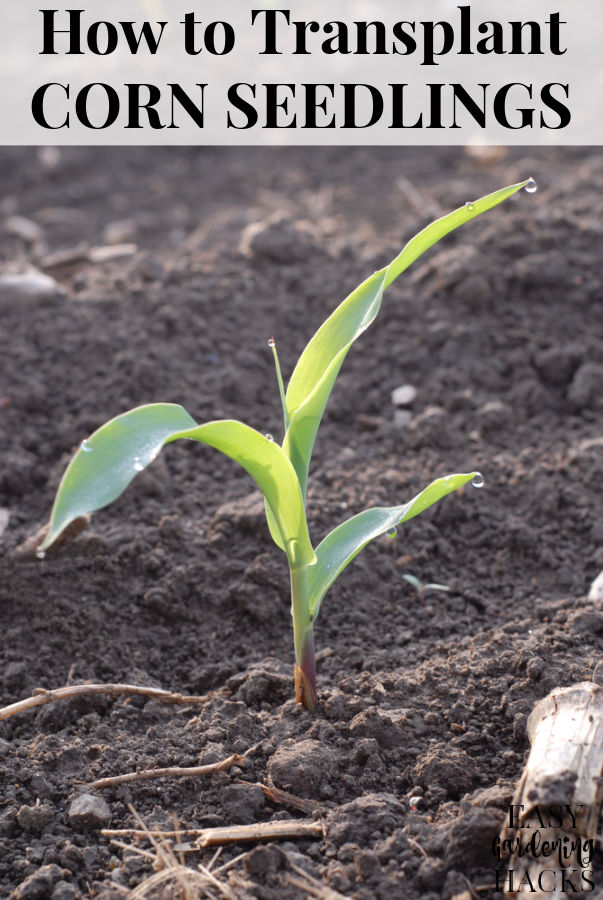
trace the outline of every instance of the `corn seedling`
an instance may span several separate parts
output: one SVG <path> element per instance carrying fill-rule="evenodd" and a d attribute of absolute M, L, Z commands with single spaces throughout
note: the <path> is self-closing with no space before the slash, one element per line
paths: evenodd
<path fill-rule="evenodd" d="M 408 573 L 401 575 L 415 590 L 419 599 L 420 603 L 424 603 L 424 596 L 427 591 L 450 592 L 450 587 L 446 585 L 435 583 L 422 583 L 418 577 Z"/>
<path fill-rule="evenodd" d="M 535 184 L 532 179 L 499 190 L 464 206 L 430 224 L 411 239 L 395 259 L 363 282 L 339 305 L 309 341 L 296 364 L 285 391 L 274 340 L 268 341 L 273 350 L 286 432 L 282 444 L 237 420 L 221 420 L 199 425 L 182 406 L 170 403 L 155 403 L 138 407 L 109 421 L 84 440 L 64 474 L 56 496 L 47 534 L 36 554 L 41 558 L 69 524 L 80 516 L 109 505 L 123 492 L 135 476 L 153 461 L 163 446 L 178 439 L 196 440 L 217 449 L 244 467 L 264 494 L 268 526 L 274 542 L 285 554 L 289 564 L 295 656 L 295 691 L 297 700 L 311 711 L 316 703 L 316 675 L 313 627 L 325 595 L 340 573 L 368 543 L 383 534 L 395 535 L 397 527 L 471 481 L 479 487 L 484 481 L 477 471 L 438 478 L 411 500 L 399 506 L 369 508 L 339 525 L 314 548 L 310 539 L 306 516 L 306 489 L 311 455 L 323 412 L 342 364 L 353 342 L 371 325 L 379 311 L 384 291 L 402 272 L 445 235 L 508 198 L 523 187 L 531 191 Z"/>

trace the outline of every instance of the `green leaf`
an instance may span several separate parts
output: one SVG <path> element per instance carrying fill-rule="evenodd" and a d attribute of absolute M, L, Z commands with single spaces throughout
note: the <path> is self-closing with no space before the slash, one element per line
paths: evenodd
<path fill-rule="evenodd" d="M 39 550 L 47 549 L 71 521 L 77 517 L 106 506 L 119 496 L 139 472 L 151 463 L 165 444 L 181 438 L 195 440 L 214 447 L 240 464 L 251 476 L 262 491 L 273 515 L 282 543 L 292 568 L 313 563 L 315 559 L 307 528 L 303 500 L 295 471 L 282 448 L 252 428 L 234 420 L 213 421 L 199 426 L 182 407 L 175 404 L 158 403 L 138 407 L 107 422 L 83 443 L 66 470 L 58 490 L 51 516 L 49 531 Z"/>
<path fill-rule="evenodd" d="M 283 443 L 283 448 L 293 463 L 305 498 L 310 459 L 319 425 L 339 370 L 352 344 L 373 322 L 379 311 L 384 290 L 407 268 L 429 248 L 453 230 L 500 203 L 526 185 L 525 181 L 502 189 L 462 207 L 430 224 L 409 241 L 399 255 L 385 268 L 375 273 L 351 293 L 335 310 L 314 335 L 300 356 L 289 382 L 286 394 L 286 404 L 291 421 Z"/>
<path fill-rule="evenodd" d="M 369 542 L 421 513 L 447 495 L 457 490 L 477 477 L 478 472 L 459 474 L 453 474 L 435 480 L 409 502 L 400 506 L 386 508 L 378 507 L 365 510 L 336 527 L 320 544 L 316 550 L 317 563 L 307 571 L 311 616 L 315 620 L 325 594 L 342 571 Z"/>

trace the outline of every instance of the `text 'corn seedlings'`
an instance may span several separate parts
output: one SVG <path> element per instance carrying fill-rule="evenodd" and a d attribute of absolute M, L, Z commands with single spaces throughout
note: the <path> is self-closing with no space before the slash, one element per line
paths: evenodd
<path fill-rule="evenodd" d="M 287 556 L 290 572 L 295 658 L 295 687 L 297 700 L 310 710 L 317 701 L 313 627 L 324 596 L 339 574 L 372 539 L 389 532 L 469 482 L 484 483 L 479 473 L 452 474 L 434 481 L 409 502 L 389 508 L 369 508 L 339 525 L 314 549 L 309 535 L 306 517 L 306 488 L 311 455 L 318 428 L 336 377 L 351 345 L 368 328 L 377 315 L 385 289 L 422 254 L 445 235 L 508 198 L 523 187 L 533 190 L 533 179 L 500 190 L 468 204 L 430 224 L 411 239 L 392 262 L 362 283 L 340 304 L 309 341 L 298 360 L 285 391 L 272 338 L 269 342 L 274 352 L 286 431 L 282 445 L 239 421 L 221 420 L 199 425 L 181 405 L 158 403 L 138 407 L 109 421 L 82 443 L 62 478 L 52 510 L 48 533 L 37 553 L 42 556 L 74 518 L 101 508 L 116 500 L 135 476 L 153 461 L 163 446 L 182 437 L 208 444 L 236 461 L 249 473 L 264 494 L 268 524 L 273 540 Z"/>

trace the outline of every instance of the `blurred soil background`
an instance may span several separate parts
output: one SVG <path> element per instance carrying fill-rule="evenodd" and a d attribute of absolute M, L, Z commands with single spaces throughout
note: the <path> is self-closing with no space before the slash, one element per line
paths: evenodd
<path fill-rule="evenodd" d="M 43 688 L 83 682 L 130 682 L 210 697 L 203 707 L 180 707 L 141 698 L 103 696 L 53 703 L 0 722 L 0 895 L 25 900 L 117 900 L 152 875 L 152 859 L 111 844 L 100 829 L 133 827 L 131 804 L 149 827 L 188 829 L 309 817 L 266 796 L 258 781 L 312 802 L 324 821 L 324 837 L 225 848 L 214 867 L 246 854 L 220 875 L 212 896 L 296 900 L 310 896 L 307 877 L 353 900 L 493 898 L 497 862 L 491 849 L 528 751 L 525 723 L 533 704 L 556 686 L 601 676 L 603 610 L 585 595 L 603 565 L 603 153 L 585 148 L 469 153 L 458 148 L 158 149 L 0 149 L 0 433 L 0 701 L 4 706 Z M 348 355 L 319 433 L 311 474 L 309 521 L 315 543 L 342 519 L 370 505 L 400 504 L 439 474 L 480 469 L 485 489 L 467 488 L 364 551 L 329 592 L 316 627 L 320 704 L 314 717 L 294 705 L 292 649 L 286 562 L 269 538 L 261 501 L 246 473 L 214 451 L 193 443 L 172 444 L 111 508 L 98 513 L 79 538 L 42 560 L 18 548 L 46 522 L 61 474 L 80 441 L 110 417 L 147 401 L 181 402 L 198 421 L 235 417 L 280 439 L 281 415 L 268 337 L 275 336 L 285 377 L 310 336 L 339 301 L 430 220 L 491 190 L 533 175 L 539 193 L 519 195 L 443 240 L 388 290 L 379 318 Z M 245 764 L 204 779 L 164 779 L 93 791 L 86 786 L 96 778 L 151 767 L 207 763 L 250 750 Z M 451 588 L 418 599 L 403 573 Z M 185 853 L 186 866 L 208 865 L 214 850 Z M 175 882 L 166 880 L 157 892 L 138 896 L 179 897 Z M 595 857 L 595 883 L 603 888 L 601 851 Z M 91 793 L 88 815 L 73 803 Z"/>

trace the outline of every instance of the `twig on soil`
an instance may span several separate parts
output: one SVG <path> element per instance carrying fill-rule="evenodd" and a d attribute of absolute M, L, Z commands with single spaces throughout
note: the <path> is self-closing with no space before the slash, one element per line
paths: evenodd
<path fill-rule="evenodd" d="M 236 782 L 248 786 L 260 787 L 268 799 L 277 804 L 288 805 L 305 813 L 311 815 L 316 812 L 321 812 L 322 807 L 318 801 L 303 799 L 282 790 L 257 782 L 254 783 L 240 779 Z"/>
<path fill-rule="evenodd" d="M 189 696 L 157 688 L 125 684 L 77 684 L 50 690 L 37 687 L 33 696 L 4 707 L 0 709 L 0 720 L 8 718 L 32 708 L 60 700 L 69 699 L 79 696 L 102 694 L 125 694 L 146 696 L 159 701 L 176 704 L 199 704 L 207 702 L 211 695 L 195 696 Z"/>
<path fill-rule="evenodd" d="M 479 889 L 473 886 L 467 877 L 463 873 L 461 876 L 465 883 L 467 887 L 467 894 L 469 898 L 472 898 L 472 900 L 476 900 L 477 895 Z"/>
<path fill-rule="evenodd" d="M 233 766 L 245 765 L 245 756 L 234 754 L 220 762 L 194 767 L 173 767 L 148 769 L 99 779 L 89 784 L 88 788 L 97 789 L 111 787 L 118 785 L 163 777 L 195 777 L 213 774 L 229 769 Z"/>
<path fill-rule="evenodd" d="M 53 273 L 58 277 L 70 275 L 83 265 L 100 263 L 133 256 L 137 251 L 137 245 L 132 243 L 124 243 L 113 245 L 103 245 L 96 247 L 91 247 L 84 245 L 47 255 L 40 262 L 40 266 L 44 271 Z"/>
<path fill-rule="evenodd" d="M 204 833 L 207 829 L 199 829 L 157 830 L 146 828 L 142 829 L 138 828 L 125 828 L 121 829 L 102 829 L 100 833 L 104 836 L 113 838 L 123 836 L 128 836 L 136 838 L 141 837 L 146 837 L 169 838 L 185 836 L 198 836 Z"/>
<path fill-rule="evenodd" d="M 414 849 L 420 852 L 426 860 L 428 856 L 426 852 L 417 841 L 407 836 L 406 838 L 409 845 Z"/>
<path fill-rule="evenodd" d="M 233 843 L 280 839 L 288 839 L 296 837 L 324 837 L 324 828 L 322 822 L 310 821 L 289 820 L 237 826 L 210 828 L 204 830 L 196 842 L 198 847 L 203 848 Z"/>
<path fill-rule="evenodd" d="M 113 839 L 109 842 L 118 848 L 126 850 L 147 859 L 154 861 L 156 858 L 155 854 L 147 850 L 128 844 L 123 841 L 117 839 Z M 146 832 L 142 831 L 139 833 L 143 834 Z"/>

